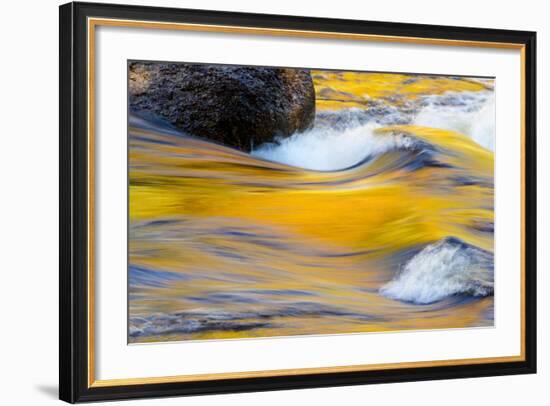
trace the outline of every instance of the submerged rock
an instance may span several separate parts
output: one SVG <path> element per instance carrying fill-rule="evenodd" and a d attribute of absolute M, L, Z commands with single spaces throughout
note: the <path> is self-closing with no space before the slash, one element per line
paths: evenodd
<path fill-rule="evenodd" d="M 253 147 L 266 142 L 272 142 L 278 137 L 286 137 L 298 131 L 303 131 L 312 125 L 315 114 L 315 92 L 309 70 L 298 69 L 167 63 L 133 62 L 129 66 L 129 106 L 131 111 L 147 118 L 162 119 L 189 134 L 206 138 L 245 151 L 250 151 Z"/>

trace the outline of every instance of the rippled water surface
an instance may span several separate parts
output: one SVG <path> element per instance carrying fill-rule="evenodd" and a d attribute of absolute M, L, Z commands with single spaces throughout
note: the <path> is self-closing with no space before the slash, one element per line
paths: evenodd
<path fill-rule="evenodd" d="M 129 132 L 130 198 L 129 221 L 129 342 L 255 337 L 489 326 L 493 325 L 493 168 L 494 112 L 493 81 L 481 79 L 385 74 L 313 71 L 317 100 L 317 115 L 313 128 L 274 144 L 260 145 L 250 154 L 185 135 L 159 124 L 131 116 Z"/>

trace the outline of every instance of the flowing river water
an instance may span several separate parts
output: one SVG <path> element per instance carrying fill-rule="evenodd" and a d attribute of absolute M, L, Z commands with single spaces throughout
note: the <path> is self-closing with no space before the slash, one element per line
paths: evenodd
<path fill-rule="evenodd" d="M 312 71 L 317 98 L 315 123 L 311 129 L 274 144 L 260 145 L 249 154 L 180 133 L 166 126 L 129 117 L 129 343 L 182 340 L 238 338 L 493 326 L 493 236 L 494 202 L 493 173 L 494 108 L 493 81 L 486 79 L 371 73 Z"/>

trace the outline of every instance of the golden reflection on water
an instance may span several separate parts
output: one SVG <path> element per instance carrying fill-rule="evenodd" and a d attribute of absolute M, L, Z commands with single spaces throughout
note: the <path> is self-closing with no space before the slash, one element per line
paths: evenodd
<path fill-rule="evenodd" d="M 401 150 L 389 151 L 364 164 L 340 171 L 315 171 L 274 163 L 205 141 L 178 136 L 157 129 L 131 125 L 129 142 L 130 182 L 129 198 L 130 238 L 130 268 L 147 281 L 130 282 L 130 332 L 133 321 L 159 315 L 172 315 L 155 334 L 129 336 L 132 342 L 277 336 L 485 326 L 493 325 L 493 298 L 450 298 L 432 304 L 420 305 L 393 300 L 380 295 L 377 290 L 397 274 L 406 260 L 425 245 L 452 236 L 487 251 L 493 252 L 493 232 L 480 231 L 478 224 L 493 224 L 493 154 L 466 135 L 453 131 L 407 124 L 382 127 L 375 131 L 375 137 L 411 136 L 445 153 L 437 154 L 438 166 L 429 165 L 413 170 L 403 163 L 419 158 Z M 426 95 L 440 95 L 450 92 L 479 92 L 492 90 L 492 82 L 469 79 L 389 74 L 313 71 L 318 112 L 369 107 L 373 102 L 401 106 Z M 178 317 L 187 320 L 178 331 L 165 326 L 178 323 Z M 457 179 L 476 179 L 476 182 L 457 182 Z M 208 328 L 192 328 L 204 324 Z"/>

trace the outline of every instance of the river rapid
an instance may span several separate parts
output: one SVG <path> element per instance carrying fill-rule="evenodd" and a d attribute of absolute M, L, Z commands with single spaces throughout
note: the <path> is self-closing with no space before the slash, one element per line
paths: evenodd
<path fill-rule="evenodd" d="M 494 81 L 486 79 L 371 73 L 312 71 L 316 94 L 316 116 L 313 128 L 275 143 L 256 146 L 250 154 L 181 133 L 165 125 L 131 116 L 129 122 L 129 343 L 207 339 L 244 338 L 320 334 L 333 334 L 493 326 L 494 122 Z"/>

